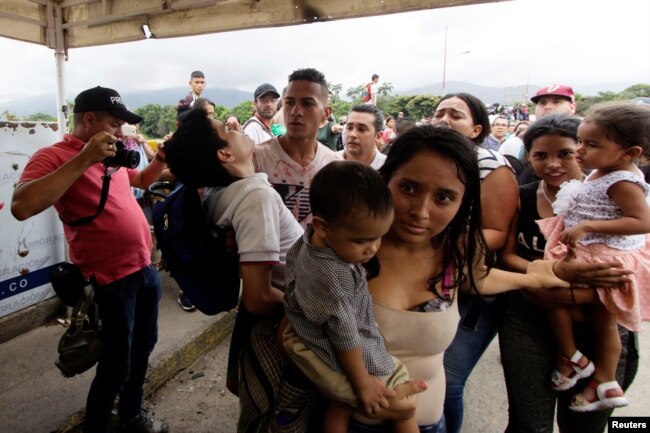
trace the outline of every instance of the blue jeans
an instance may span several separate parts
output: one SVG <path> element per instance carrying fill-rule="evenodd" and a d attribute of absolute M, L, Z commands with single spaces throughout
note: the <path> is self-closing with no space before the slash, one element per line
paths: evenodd
<path fill-rule="evenodd" d="M 126 421 L 140 415 L 143 397 L 143 387 L 150 355 L 157 341 L 157 328 L 158 306 L 162 291 L 160 277 L 157 271 L 148 266 L 138 271 L 105 286 L 95 286 L 95 300 L 98 305 L 103 328 L 102 335 L 104 346 L 87 399 L 84 431 L 90 433 L 108 433 L 112 408 L 116 397 L 120 395 L 118 412 L 120 419 Z"/>
<path fill-rule="evenodd" d="M 487 302 L 476 295 L 464 294 L 458 296 L 460 320 L 455 338 L 445 352 L 444 357 L 444 365 L 446 380 L 446 389 L 444 411 L 448 433 L 459 433 L 461 429 L 464 411 L 464 405 L 463 401 L 465 384 L 476 364 L 497 333 L 497 329 L 501 313 L 501 298 L 497 297 L 491 302 Z"/>
<path fill-rule="evenodd" d="M 348 433 L 385 433 L 392 432 L 393 430 L 391 425 L 387 423 L 376 425 L 368 425 L 360 423 L 353 418 L 351 418 L 349 424 Z M 445 418 L 444 415 L 437 423 L 429 425 L 419 426 L 420 433 L 447 433 Z"/>

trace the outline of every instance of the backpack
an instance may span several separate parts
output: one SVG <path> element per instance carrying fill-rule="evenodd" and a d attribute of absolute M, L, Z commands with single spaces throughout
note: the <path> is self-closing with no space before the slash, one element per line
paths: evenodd
<path fill-rule="evenodd" d="M 196 188 L 190 188 L 180 183 L 163 200 L 155 204 L 153 212 L 153 225 L 158 247 L 161 251 L 168 270 L 183 292 L 198 309 L 205 314 L 212 315 L 235 308 L 238 302 L 240 286 L 239 261 L 237 255 L 229 253 L 225 246 L 225 230 L 211 223 Z M 157 188 L 155 183 L 151 189 Z"/>
<path fill-rule="evenodd" d="M 252 123 L 256 123 L 259 124 L 262 129 L 266 132 L 273 137 L 274 135 L 270 129 L 255 117 L 251 117 L 242 125 L 241 129 L 242 133 L 247 127 L 249 125 Z"/>
<path fill-rule="evenodd" d="M 371 83 L 369 83 L 364 86 L 362 96 L 363 98 L 363 102 L 368 102 L 371 100 L 372 96 Z"/>

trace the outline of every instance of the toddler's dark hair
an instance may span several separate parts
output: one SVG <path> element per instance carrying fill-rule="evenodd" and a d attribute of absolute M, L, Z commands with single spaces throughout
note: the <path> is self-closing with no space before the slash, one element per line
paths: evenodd
<path fill-rule="evenodd" d="M 328 164 L 317 172 L 312 180 L 310 188 L 310 204 L 313 215 L 324 219 L 331 224 L 346 222 L 353 218 L 365 215 L 375 218 L 382 218 L 387 216 L 393 211 L 392 195 L 383 179 L 376 170 L 365 164 L 354 161 L 336 161 Z"/>
<path fill-rule="evenodd" d="M 617 102 L 611 103 L 598 104 L 589 109 L 583 121 L 584 122 L 592 122 L 604 131 L 606 137 L 624 148 L 628 148 L 634 146 L 640 146 L 643 150 L 642 156 L 648 159 L 650 156 L 650 106 L 642 105 L 636 105 L 630 102 Z"/>

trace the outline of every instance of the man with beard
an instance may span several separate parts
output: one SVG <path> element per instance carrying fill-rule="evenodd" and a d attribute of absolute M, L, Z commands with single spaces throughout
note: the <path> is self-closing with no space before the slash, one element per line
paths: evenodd
<path fill-rule="evenodd" d="M 243 133 L 248 136 L 257 144 L 267 141 L 273 137 L 271 129 L 272 121 L 278 109 L 278 99 L 280 96 L 275 87 L 267 82 L 257 87 L 254 93 L 254 98 L 253 105 L 255 108 L 255 113 L 243 126 Z"/>
<path fill-rule="evenodd" d="M 382 135 L 382 130 L 384 122 L 384 118 L 382 113 L 376 106 L 369 104 L 361 104 L 353 107 L 348 114 L 347 119 L 343 132 L 343 141 L 345 148 L 337 153 L 345 160 L 355 160 L 371 166 L 377 170 L 382 166 L 387 156 L 378 151 L 376 144 L 377 139 Z"/>

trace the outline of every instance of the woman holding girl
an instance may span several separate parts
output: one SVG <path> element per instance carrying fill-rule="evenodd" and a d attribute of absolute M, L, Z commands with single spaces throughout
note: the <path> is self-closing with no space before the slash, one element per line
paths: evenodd
<path fill-rule="evenodd" d="M 593 304 L 599 301 L 593 289 L 573 286 L 570 290 L 564 289 L 532 293 L 523 291 L 506 294 L 503 320 L 499 328 L 501 354 L 509 400 L 509 424 L 506 432 L 553 432 L 556 399 L 558 400 L 557 421 L 561 431 L 576 431 L 591 433 L 604 431 L 610 411 L 582 415 L 568 410 L 570 395 L 554 391 L 549 382 L 549 375 L 556 363 L 556 347 L 544 307 L 577 304 Z M 576 158 L 579 119 L 563 115 L 549 115 L 532 124 L 523 137 L 527 160 L 540 180 L 520 187 L 520 205 L 518 217 L 513 221 L 507 244 L 500 257 L 500 262 L 506 269 L 523 272 L 531 261 L 542 258 L 546 242 L 535 220 L 554 216 L 552 206 L 562 183 L 573 180 L 581 181 L 584 177 Z M 628 281 L 628 271 L 609 261 L 598 265 L 600 270 L 596 272 L 557 273 L 562 277 L 575 283 L 589 284 L 599 287 L 612 287 Z M 618 327 L 623 349 L 619 357 L 616 375 L 624 390 L 632 381 L 638 367 L 638 352 L 635 335 L 624 328 Z M 581 323 L 574 323 L 577 347 L 589 356 L 593 350 L 593 333 Z"/>

